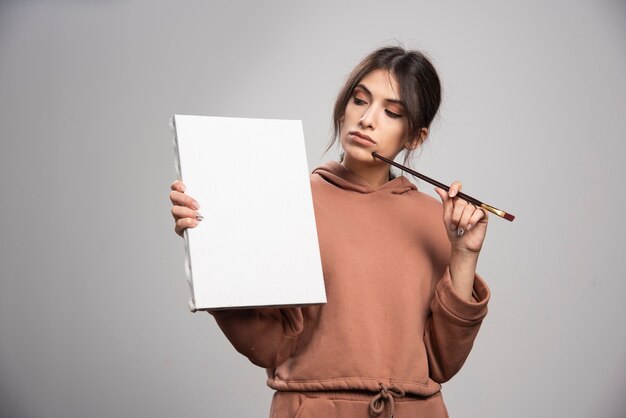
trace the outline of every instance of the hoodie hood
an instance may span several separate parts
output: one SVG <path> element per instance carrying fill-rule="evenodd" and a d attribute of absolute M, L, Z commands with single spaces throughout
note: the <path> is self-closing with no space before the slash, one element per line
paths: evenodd
<path fill-rule="evenodd" d="M 410 190 L 417 190 L 416 186 L 403 176 L 399 176 L 387 182 L 377 189 L 373 187 L 363 179 L 347 168 L 339 162 L 334 160 L 331 160 L 312 170 L 312 174 L 318 174 L 327 181 L 343 189 L 363 193 L 370 193 L 388 191 L 394 194 L 400 194 L 408 192 Z"/>

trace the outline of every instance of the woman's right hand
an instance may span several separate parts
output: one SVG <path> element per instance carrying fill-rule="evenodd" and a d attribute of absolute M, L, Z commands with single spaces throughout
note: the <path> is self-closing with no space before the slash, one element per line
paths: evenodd
<path fill-rule="evenodd" d="M 175 222 L 175 233 L 182 237 L 184 236 L 183 231 L 187 228 L 191 228 L 196 227 L 202 218 L 197 211 L 200 207 L 197 201 L 184 193 L 186 187 L 181 181 L 177 180 L 171 185 L 170 199 L 173 205 L 171 212 Z"/>

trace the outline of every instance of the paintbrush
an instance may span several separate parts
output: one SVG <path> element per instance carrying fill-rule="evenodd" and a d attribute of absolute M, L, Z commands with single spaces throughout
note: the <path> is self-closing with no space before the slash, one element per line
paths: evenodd
<path fill-rule="evenodd" d="M 449 191 L 450 187 L 415 171 L 391 160 L 384 157 L 375 152 L 371 152 L 372 156 L 380 159 L 423 180 L 446 191 Z M 461 192 L 458 192 L 456 196 L 479 207 L 495 214 L 500 217 L 510 221 L 514 221 L 515 216 L 511 214 L 487 204 Z"/>

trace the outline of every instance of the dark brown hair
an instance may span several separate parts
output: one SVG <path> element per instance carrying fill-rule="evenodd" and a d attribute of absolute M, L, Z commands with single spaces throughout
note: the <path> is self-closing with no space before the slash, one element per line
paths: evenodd
<path fill-rule="evenodd" d="M 353 94 L 353 90 L 366 75 L 375 70 L 382 69 L 388 70 L 395 78 L 400 88 L 399 97 L 405 105 L 405 113 L 408 120 L 409 138 L 414 138 L 419 135 L 421 128 L 429 128 L 439 108 L 441 101 L 441 87 L 438 75 L 432 63 L 422 52 L 415 50 L 406 50 L 402 47 L 388 46 L 373 51 L 360 62 L 349 75 L 336 100 L 333 115 L 333 136 L 324 153 L 331 148 L 339 136 L 346 107 Z M 406 165 L 413 150 L 405 150 L 404 165 Z M 340 157 L 342 162 L 343 158 L 343 152 Z"/>

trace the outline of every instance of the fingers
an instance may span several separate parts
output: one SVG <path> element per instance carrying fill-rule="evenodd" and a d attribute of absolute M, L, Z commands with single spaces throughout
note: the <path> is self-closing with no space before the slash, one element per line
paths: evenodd
<path fill-rule="evenodd" d="M 477 211 L 477 207 L 470 203 L 467 203 L 464 208 L 459 221 L 457 224 L 458 226 L 457 235 L 462 236 L 465 231 L 469 231 L 473 225 L 470 224 L 470 218 L 475 217 L 474 214 L 478 212 L 482 212 L 481 210 Z"/>
<path fill-rule="evenodd" d="M 173 205 L 171 212 L 175 222 L 174 230 L 179 236 L 184 237 L 184 229 L 196 227 L 202 219 L 202 216 L 197 211 L 200 207 L 199 203 L 196 200 L 185 194 L 186 186 L 180 181 L 176 179 L 171 185 L 170 199 Z"/>
<path fill-rule="evenodd" d="M 476 209 L 471 216 L 469 220 L 467 225 L 467 229 L 468 231 L 474 226 L 482 219 L 487 217 L 487 213 L 483 210 L 479 208 L 476 208 Z"/>
<path fill-rule="evenodd" d="M 462 188 L 462 182 L 455 181 L 449 188 L 448 192 L 440 188 L 436 187 L 435 189 L 442 200 L 443 204 L 443 212 L 444 224 L 450 227 L 451 230 L 456 230 L 464 208 L 468 204 L 463 200 L 455 197 Z"/>
<path fill-rule="evenodd" d="M 446 191 L 438 187 L 435 187 L 435 190 L 442 200 L 443 203 L 445 203 L 445 201 L 449 199 L 449 197 Z"/>
<path fill-rule="evenodd" d="M 462 236 L 464 232 L 469 230 L 485 215 L 483 211 L 478 209 L 472 204 L 458 197 L 458 193 L 462 190 L 462 183 L 456 180 L 449 188 L 448 192 L 440 188 L 434 188 L 442 200 L 443 204 L 443 210 L 444 224 L 453 231 L 457 231 L 457 236 Z"/>
<path fill-rule="evenodd" d="M 450 231 L 456 231 L 457 238 L 463 236 L 465 232 L 469 231 L 479 223 L 484 224 L 488 221 L 488 215 L 485 210 L 474 205 L 459 197 L 458 195 L 463 185 L 457 181 L 450 186 L 448 192 L 438 187 L 434 187 L 441 199 L 443 204 L 443 219 L 445 227 L 449 228 L 449 234 L 454 234 Z M 451 240 L 454 239 L 449 235 Z"/>
<path fill-rule="evenodd" d="M 435 189 L 438 194 L 442 200 L 443 206 L 443 218 L 444 224 L 447 228 L 450 224 L 450 221 L 452 217 L 453 205 L 452 199 L 449 196 L 448 192 L 440 188 L 436 187 Z"/>
<path fill-rule="evenodd" d="M 182 219 L 178 219 L 175 223 L 175 232 L 182 237 L 184 236 L 184 230 L 188 228 L 193 228 L 197 226 L 199 222 L 195 219 L 191 218 L 180 218 Z"/>
<path fill-rule="evenodd" d="M 177 191 L 185 193 L 186 187 L 180 180 L 177 180 L 173 182 L 171 186 L 171 189 Z"/>
<path fill-rule="evenodd" d="M 463 230 L 465 225 L 461 225 L 461 220 L 464 213 L 469 203 L 459 198 L 455 198 L 454 207 L 452 211 L 451 224 L 450 226 L 451 230 L 456 230 L 462 226 Z M 463 234 L 460 231 L 459 234 Z"/>
<path fill-rule="evenodd" d="M 449 188 L 448 192 L 445 191 L 445 190 L 438 187 L 435 187 L 436 192 L 438 193 L 443 202 L 444 202 L 450 198 L 456 196 L 461 189 L 462 187 L 462 183 L 457 181 L 455 181 Z"/>
<path fill-rule="evenodd" d="M 457 193 L 461 190 L 462 186 L 462 183 L 458 181 L 454 181 L 456 182 L 452 183 L 449 189 L 448 194 L 451 198 L 457 195 Z"/>
<path fill-rule="evenodd" d="M 170 198 L 171 202 L 175 205 L 184 206 L 193 209 L 197 209 L 201 208 L 197 201 L 189 196 L 181 192 L 174 190 L 170 192 Z"/>
<path fill-rule="evenodd" d="M 176 206 L 176 205 L 172 207 L 171 212 L 174 219 L 177 220 L 183 218 L 191 218 L 198 219 L 199 215 L 200 216 L 198 211 L 182 206 Z"/>
<path fill-rule="evenodd" d="M 173 216 L 175 220 L 175 224 L 174 229 L 177 234 L 182 237 L 184 236 L 184 230 L 188 228 L 194 228 L 198 226 L 200 221 L 203 219 L 202 215 L 198 212 L 192 209 L 186 207 L 180 206 L 173 206 L 171 211 Z"/>

